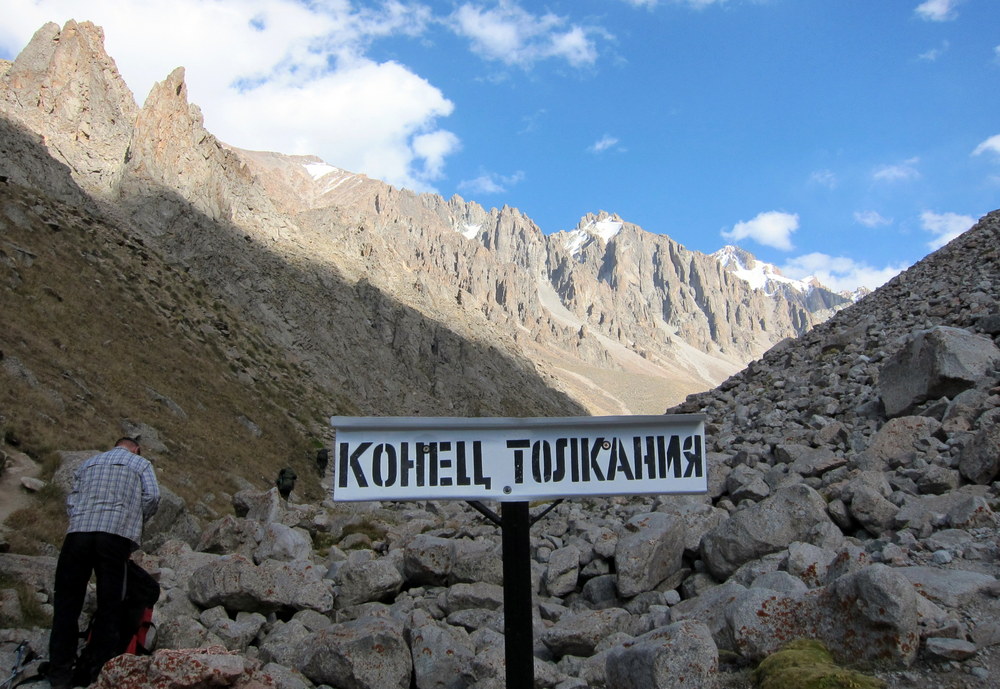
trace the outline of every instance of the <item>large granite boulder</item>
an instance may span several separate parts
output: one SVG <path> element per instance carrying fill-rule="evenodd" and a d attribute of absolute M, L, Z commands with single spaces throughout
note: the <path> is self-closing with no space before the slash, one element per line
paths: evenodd
<path fill-rule="evenodd" d="M 630 598 L 642 592 L 651 590 L 680 571 L 685 545 L 685 523 L 680 517 L 660 512 L 638 514 L 627 522 L 617 543 L 614 556 L 617 574 L 618 594 L 624 598 Z"/>
<path fill-rule="evenodd" d="M 735 650 L 748 658 L 758 660 L 778 650 L 788 641 L 800 637 L 821 639 L 838 661 L 886 663 L 907 666 L 916 658 L 920 640 L 917 607 L 918 594 L 911 583 L 900 573 L 884 565 L 877 564 L 839 578 L 825 587 L 797 594 L 782 594 L 764 589 L 751 589 L 752 595 L 738 602 L 730 613 Z"/>
<path fill-rule="evenodd" d="M 916 332 L 906 338 L 901 349 L 888 360 L 879 372 L 878 388 L 888 418 L 909 414 L 924 402 L 945 397 L 952 397 L 965 390 L 973 387 L 1000 362 L 1000 351 L 990 337 L 973 333 L 960 328 L 945 326 L 936 327 Z"/>
<path fill-rule="evenodd" d="M 710 685 L 718 668 L 718 649 L 706 624 L 693 620 L 685 620 L 647 633 L 610 650 L 606 658 L 607 685 L 616 689 L 698 689 Z"/>
<path fill-rule="evenodd" d="M 189 598 L 196 604 L 204 608 L 220 605 L 231 611 L 258 612 L 264 614 L 284 609 L 298 610 L 309 609 L 325 612 L 332 609 L 334 599 L 331 582 L 322 578 L 320 569 L 306 562 L 283 562 L 268 560 L 258 566 L 244 556 L 235 555 L 220 557 L 193 572 L 188 585 Z"/>
<path fill-rule="evenodd" d="M 411 689 L 412 663 L 411 654 L 400 625 L 384 618 L 366 617 L 357 620 L 334 625 L 309 637 L 306 642 L 304 656 L 299 670 L 314 683 L 331 685 L 345 689 Z"/>
<path fill-rule="evenodd" d="M 758 504 L 736 512 L 728 519 L 706 534 L 701 543 L 701 555 L 711 574 L 723 582 L 744 563 L 781 550 L 797 540 L 818 545 L 840 533 L 829 519 L 824 498 L 813 489 L 803 484 L 784 487 Z"/>

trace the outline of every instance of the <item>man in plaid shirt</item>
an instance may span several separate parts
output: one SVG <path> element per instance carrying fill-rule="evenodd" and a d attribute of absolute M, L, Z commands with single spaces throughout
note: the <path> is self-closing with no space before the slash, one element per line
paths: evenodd
<path fill-rule="evenodd" d="M 91 574 L 96 574 L 97 604 L 92 637 L 98 662 L 96 673 L 104 662 L 114 656 L 121 644 L 117 629 L 125 592 L 126 564 L 131 553 L 139 547 L 143 525 L 157 510 L 160 498 L 159 488 L 151 463 L 141 456 L 139 443 L 134 438 L 120 438 L 113 449 L 86 460 L 75 472 L 72 492 L 67 499 L 69 525 L 58 560 L 55 579 L 53 624 L 50 639 L 48 676 L 53 689 L 61 689 L 70 687 L 79 636 L 78 624 Z"/>

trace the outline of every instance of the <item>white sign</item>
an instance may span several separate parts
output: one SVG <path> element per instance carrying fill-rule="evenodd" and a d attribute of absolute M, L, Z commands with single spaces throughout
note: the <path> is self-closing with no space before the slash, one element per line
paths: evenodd
<path fill-rule="evenodd" d="M 335 427 L 333 493 L 335 501 L 421 500 L 438 499 L 524 501 L 574 496 L 680 493 L 698 493 L 707 491 L 707 467 L 705 457 L 704 414 L 679 415 L 541 418 L 331 417 L 331 425 Z"/>

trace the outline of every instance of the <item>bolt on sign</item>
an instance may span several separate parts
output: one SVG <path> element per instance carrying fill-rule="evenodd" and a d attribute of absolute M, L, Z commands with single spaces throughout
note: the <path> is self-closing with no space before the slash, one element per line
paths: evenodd
<path fill-rule="evenodd" d="M 335 429 L 333 490 L 336 501 L 457 499 L 476 500 L 522 501 L 577 496 L 600 496 L 634 494 L 705 493 L 707 484 L 703 414 L 546 418 L 350 417 L 331 417 L 331 424 Z"/>

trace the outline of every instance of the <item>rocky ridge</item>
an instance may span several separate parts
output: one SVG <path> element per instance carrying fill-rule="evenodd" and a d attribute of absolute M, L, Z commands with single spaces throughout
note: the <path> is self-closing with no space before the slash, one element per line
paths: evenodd
<path fill-rule="evenodd" d="M 782 292 L 793 299 L 795 294 L 806 303 L 811 311 L 829 310 L 831 314 L 846 300 L 854 302 L 871 292 L 866 288 L 860 288 L 856 291 L 835 293 L 825 288 L 814 275 L 801 279 L 787 278 L 776 266 L 758 260 L 746 250 L 732 245 L 728 245 L 712 254 L 725 268 L 757 289 L 761 289 L 770 294 Z"/>
<path fill-rule="evenodd" d="M 47 24 L 2 76 L 4 114 L 42 135 L 53 157 L 66 163 L 79 184 L 172 261 L 217 288 L 276 333 L 332 385 L 344 385 L 346 377 L 325 328 L 317 328 L 309 317 L 329 301 L 321 284 L 298 290 L 267 274 L 256 285 L 247 277 L 260 269 L 232 258 L 248 252 L 234 248 L 231 238 L 244 238 L 286 262 L 306 264 L 309 270 L 332 268 L 349 281 L 370 283 L 393 300 L 531 364 L 594 413 L 658 412 L 692 392 L 714 385 L 784 337 L 799 335 L 847 301 L 830 294 L 818 301 L 795 293 L 767 293 L 733 277 L 718 261 L 605 213 L 585 217 L 575 231 L 546 236 L 525 214 L 508 207 L 487 210 L 474 203 L 398 189 L 308 157 L 236 150 L 206 132 L 199 109 L 188 101 L 181 68 L 156 85 L 139 109 L 103 47 L 101 30 L 86 22 L 68 22 L 64 28 Z M 370 403 L 384 409 L 387 399 Z"/>

